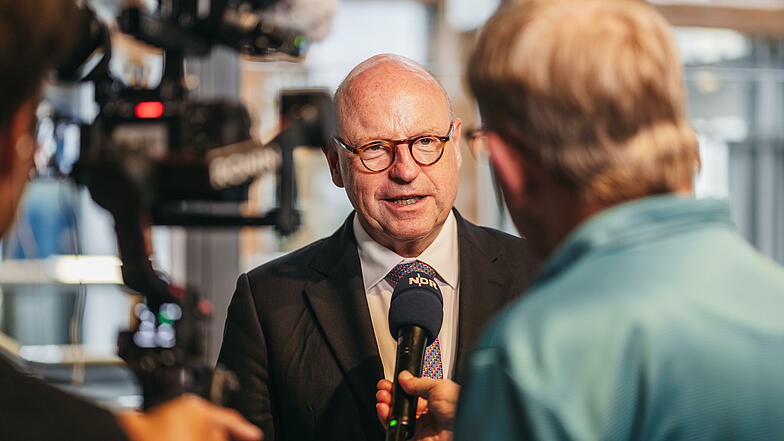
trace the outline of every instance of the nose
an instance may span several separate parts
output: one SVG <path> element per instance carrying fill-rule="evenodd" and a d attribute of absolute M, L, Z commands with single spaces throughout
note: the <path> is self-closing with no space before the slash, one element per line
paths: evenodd
<path fill-rule="evenodd" d="M 421 167 L 413 158 L 407 143 L 401 143 L 396 146 L 395 158 L 393 163 L 388 170 L 390 178 L 397 181 L 406 182 L 410 182 L 414 180 L 421 171 Z"/>

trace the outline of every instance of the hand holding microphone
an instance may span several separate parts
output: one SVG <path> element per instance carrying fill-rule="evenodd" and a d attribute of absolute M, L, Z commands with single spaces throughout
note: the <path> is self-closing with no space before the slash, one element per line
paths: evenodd
<path fill-rule="evenodd" d="M 451 441 L 453 432 L 454 421 L 460 387 L 457 383 L 447 379 L 435 380 L 435 379 L 415 377 L 405 370 L 397 378 L 398 382 L 404 391 L 410 395 L 420 397 L 417 405 L 416 422 L 413 439 L 419 441 Z M 382 379 L 377 383 L 376 405 L 377 415 L 382 424 L 386 424 L 391 411 L 392 392 L 394 385 L 390 380 Z"/>
<path fill-rule="evenodd" d="M 437 338 L 442 324 L 443 316 L 443 298 L 437 283 L 423 271 L 414 271 L 403 275 L 395 287 L 390 304 L 389 319 L 390 331 L 398 343 L 396 360 L 394 394 L 391 401 L 391 408 L 386 423 L 387 441 L 399 441 L 410 439 L 414 434 L 417 409 L 417 397 L 407 394 L 398 382 L 400 372 L 407 371 L 419 377 L 421 373 L 425 348 Z"/>

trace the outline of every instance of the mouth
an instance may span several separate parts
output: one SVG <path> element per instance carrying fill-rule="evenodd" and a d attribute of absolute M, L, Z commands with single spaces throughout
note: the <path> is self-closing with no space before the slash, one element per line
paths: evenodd
<path fill-rule="evenodd" d="M 424 196 L 405 196 L 396 198 L 391 198 L 383 199 L 386 201 L 396 205 L 403 206 L 413 205 L 424 198 Z"/>

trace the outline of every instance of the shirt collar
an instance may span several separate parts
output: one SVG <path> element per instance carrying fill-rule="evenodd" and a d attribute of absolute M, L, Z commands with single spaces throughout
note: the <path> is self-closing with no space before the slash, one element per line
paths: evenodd
<path fill-rule="evenodd" d="M 448 217 L 434 241 L 419 256 L 412 258 L 405 258 L 374 241 L 364 229 L 355 214 L 353 221 L 353 229 L 357 244 L 365 290 L 367 291 L 382 281 L 393 268 L 400 263 L 408 263 L 417 260 L 424 262 L 433 268 L 441 280 L 456 290 L 458 279 L 458 266 L 459 258 L 458 253 L 457 224 L 454 214 L 451 210 Z"/>
<path fill-rule="evenodd" d="M 643 198 L 620 204 L 605 210 L 583 222 L 560 244 L 543 265 L 534 283 L 539 283 L 556 275 L 570 266 L 587 254 L 604 250 L 624 248 L 641 243 L 649 243 L 685 231 L 706 226 L 711 224 L 721 228 L 733 228 L 729 205 L 726 201 L 703 199 L 697 200 L 693 198 L 671 194 Z"/>

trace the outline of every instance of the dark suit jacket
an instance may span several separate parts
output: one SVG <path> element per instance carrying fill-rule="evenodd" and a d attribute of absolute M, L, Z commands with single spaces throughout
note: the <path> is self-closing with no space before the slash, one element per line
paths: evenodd
<path fill-rule="evenodd" d="M 265 441 L 348 440 L 384 440 L 384 431 L 375 414 L 376 384 L 384 375 L 371 322 L 350 215 L 341 228 L 334 234 L 240 276 L 229 309 L 219 361 L 239 376 L 240 392 L 228 403 L 265 431 Z M 455 211 L 458 227 L 460 278 L 456 372 L 457 376 L 482 328 L 496 312 L 523 291 L 533 265 L 521 239 L 467 222 Z"/>

